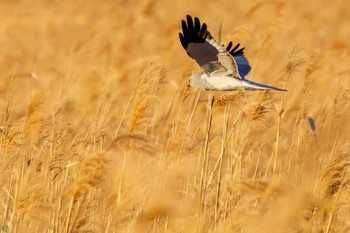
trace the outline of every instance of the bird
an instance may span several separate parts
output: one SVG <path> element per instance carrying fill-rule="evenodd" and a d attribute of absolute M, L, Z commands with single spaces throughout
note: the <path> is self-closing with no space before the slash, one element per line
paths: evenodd
<path fill-rule="evenodd" d="M 214 38 L 208 30 L 206 23 L 201 24 L 199 18 L 195 17 L 193 21 L 192 16 L 188 15 L 186 17 L 187 22 L 182 19 L 182 32 L 179 33 L 179 38 L 182 46 L 190 57 L 198 64 L 202 72 L 191 75 L 187 83 L 187 87 L 194 87 L 201 90 L 212 91 L 224 91 L 247 90 L 265 90 L 288 91 L 285 89 L 279 88 L 255 82 L 245 79 L 245 76 L 250 72 L 251 68 L 247 59 L 244 54 L 244 48 L 241 48 L 239 43 L 232 48 L 233 43 L 229 42 L 226 48 L 218 41 Z"/>
<path fill-rule="evenodd" d="M 311 116 L 307 116 L 307 119 L 309 123 L 310 127 L 312 130 L 313 131 L 315 131 L 316 127 L 315 122 Z"/>

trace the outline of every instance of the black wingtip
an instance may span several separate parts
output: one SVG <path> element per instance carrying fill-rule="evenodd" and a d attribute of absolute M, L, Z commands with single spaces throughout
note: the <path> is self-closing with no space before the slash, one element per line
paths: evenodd
<path fill-rule="evenodd" d="M 194 27 L 195 31 L 200 31 L 200 20 L 196 17 L 195 16 Z"/>
<path fill-rule="evenodd" d="M 204 23 L 202 26 L 201 31 L 200 29 L 199 35 L 203 40 L 204 43 L 204 40 L 207 36 L 207 25 Z"/>
<path fill-rule="evenodd" d="M 187 47 L 187 45 L 183 35 L 181 34 L 183 33 L 179 33 L 179 38 L 182 45 L 185 50 Z"/>
<path fill-rule="evenodd" d="M 187 26 L 186 21 L 182 20 L 181 22 L 183 31 L 187 31 Z"/>
<path fill-rule="evenodd" d="M 182 27 L 182 34 L 180 33 L 179 35 L 180 41 L 183 47 L 186 49 L 189 43 L 204 43 L 206 38 L 208 34 L 207 29 L 207 25 L 204 23 L 202 26 L 198 17 L 194 17 L 194 21 L 191 15 L 186 15 L 186 21 L 184 20 L 181 21 Z"/>
<path fill-rule="evenodd" d="M 230 41 L 226 49 L 228 51 L 230 51 L 231 48 L 233 43 Z"/>
<path fill-rule="evenodd" d="M 232 50 L 233 52 L 238 49 L 238 48 L 240 45 L 240 43 L 238 43 Z"/>
<path fill-rule="evenodd" d="M 233 44 L 234 43 L 230 42 L 229 43 L 226 49 L 232 56 L 243 54 L 243 52 L 245 48 L 246 47 L 240 48 L 242 49 L 236 50 L 239 48 L 240 44 L 241 43 L 236 44 L 234 48 L 231 49 L 231 48 Z"/>
<path fill-rule="evenodd" d="M 191 16 L 187 15 L 187 27 L 189 31 L 193 31 L 193 27 L 194 29 L 193 24 L 193 20 Z"/>

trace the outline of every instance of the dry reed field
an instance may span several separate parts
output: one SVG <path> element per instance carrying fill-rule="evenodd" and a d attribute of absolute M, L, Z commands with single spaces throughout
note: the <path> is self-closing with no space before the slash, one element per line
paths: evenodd
<path fill-rule="evenodd" d="M 281 0 L 225 1 L 115 0 L 95 1 L 1 0 L 0 8 L 0 232 L 216 232 L 265 233 L 294 232 L 350 232 L 350 111 L 349 107 L 350 61 L 350 9 L 346 0 L 326 1 Z M 211 33 L 225 45 L 232 41 L 246 47 L 245 53 L 253 69 L 246 79 L 288 89 L 288 92 L 266 91 L 207 92 L 186 88 L 187 77 L 200 70 L 182 48 L 178 36 L 186 13 L 198 17 L 207 24 Z M 312 130 L 307 117 L 314 119 L 316 128 Z"/>

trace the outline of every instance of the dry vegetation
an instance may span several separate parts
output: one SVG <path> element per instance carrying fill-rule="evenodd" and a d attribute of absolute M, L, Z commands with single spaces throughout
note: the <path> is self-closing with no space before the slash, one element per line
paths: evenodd
<path fill-rule="evenodd" d="M 90 1 L 2 0 L 0 6 L 0 223 L 0 232 L 302 232 L 350 232 L 350 111 L 349 107 L 350 53 L 350 9 L 347 1 L 282 1 L 163 1 L 159 0 L 131 1 Z M 190 74 L 199 70 L 183 50 L 178 40 L 180 21 L 187 14 L 198 16 L 207 23 L 213 34 L 218 36 L 219 26 L 222 22 L 221 41 L 226 44 L 231 40 L 244 46 L 253 69 L 248 79 L 286 88 L 289 92 L 200 92 L 194 89 L 187 89 L 185 83 Z M 309 126 L 308 115 L 314 119 L 316 126 L 315 132 Z"/>

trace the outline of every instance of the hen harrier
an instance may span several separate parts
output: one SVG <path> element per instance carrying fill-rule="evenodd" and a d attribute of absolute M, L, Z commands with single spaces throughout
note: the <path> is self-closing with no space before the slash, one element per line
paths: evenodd
<path fill-rule="evenodd" d="M 202 73 L 192 75 L 188 82 L 188 86 L 195 87 L 204 90 L 216 90 L 220 91 L 243 90 L 271 90 L 286 91 L 286 90 L 258 83 L 245 79 L 245 76 L 250 72 L 251 68 L 243 52 L 244 48 L 239 49 L 240 43 L 231 49 L 232 45 L 231 41 L 226 48 L 221 45 L 219 41 L 215 40 L 207 29 L 207 25 L 205 23 L 201 25 L 200 21 L 196 16 L 193 21 L 191 16 L 187 15 L 187 23 L 182 19 L 182 27 L 183 33 L 179 33 L 179 37 L 182 45 L 190 57 L 195 60 L 202 70 Z"/>

